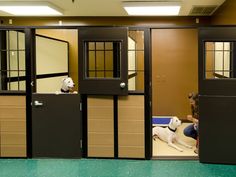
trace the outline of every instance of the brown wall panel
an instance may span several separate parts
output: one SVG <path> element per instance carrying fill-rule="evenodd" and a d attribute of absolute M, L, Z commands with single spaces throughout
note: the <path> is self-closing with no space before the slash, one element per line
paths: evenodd
<path fill-rule="evenodd" d="M 2 145 L 1 148 L 1 156 L 4 157 L 26 157 L 26 145 Z"/>
<path fill-rule="evenodd" d="M 26 135 L 25 133 L 13 132 L 1 132 L 1 145 L 25 145 L 26 143 Z"/>
<path fill-rule="evenodd" d="M 8 120 L 10 119 L 1 119 L 1 129 L 0 131 L 3 132 L 14 132 L 12 131 L 19 132 L 24 132 L 26 129 L 26 121 L 24 120 L 12 119 Z"/>
<path fill-rule="evenodd" d="M 144 142 L 144 96 L 140 95 L 128 95 L 130 96 L 123 97 L 119 97 L 118 102 L 118 156 L 122 158 L 144 158 L 145 145 Z"/>
<path fill-rule="evenodd" d="M 88 108 L 88 157 L 114 157 L 114 113 L 113 108 L 114 110 L 113 101 L 113 97 L 109 96 L 104 97 L 102 96 L 89 96 L 87 102 Z"/>
<path fill-rule="evenodd" d="M 187 96 L 189 92 L 198 92 L 198 34 L 196 29 L 152 29 L 152 78 L 153 84 L 152 91 L 153 115 L 170 115 L 177 116 L 182 119 L 185 119 L 187 114 L 190 114 L 190 107 Z"/>
<path fill-rule="evenodd" d="M 1 157 L 26 157 L 26 100 L 25 96 L 0 96 L 0 141 Z"/>

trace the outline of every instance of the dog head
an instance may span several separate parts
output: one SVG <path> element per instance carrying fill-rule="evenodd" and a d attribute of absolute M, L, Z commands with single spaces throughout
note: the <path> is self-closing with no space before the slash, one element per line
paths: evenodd
<path fill-rule="evenodd" d="M 174 129 L 175 129 L 181 125 L 181 121 L 177 118 L 179 117 L 174 116 L 170 121 L 169 126 L 170 127 Z"/>
<path fill-rule="evenodd" d="M 72 79 L 73 78 L 68 77 L 66 79 L 65 77 L 62 81 L 62 84 L 61 91 L 65 93 L 67 93 L 73 89 L 75 85 Z"/>

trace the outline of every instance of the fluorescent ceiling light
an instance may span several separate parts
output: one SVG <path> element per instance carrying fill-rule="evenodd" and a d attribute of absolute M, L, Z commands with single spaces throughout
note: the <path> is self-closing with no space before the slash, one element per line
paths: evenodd
<path fill-rule="evenodd" d="M 47 2 L 0 2 L 0 10 L 8 13 L 13 15 L 26 16 L 45 16 L 62 15 L 62 10 Z"/>
<path fill-rule="evenodd" d="M 124 8 L 129 15 L 134 15 L 153 16 L 169 16 L 178 15 L 181 7 L 179 3 L 173 2 L 137 2 L 139 1 L 134 2 L 130 1 L 131 2 L 123 2 L 123 4 Z"/>

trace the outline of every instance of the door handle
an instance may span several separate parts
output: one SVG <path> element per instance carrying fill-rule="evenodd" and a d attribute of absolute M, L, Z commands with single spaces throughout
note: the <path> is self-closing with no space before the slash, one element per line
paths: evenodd
<path fill-rule="evenodd" d="M 125 82 L 121 82 L 120 84 L 120 88 L 123 88 L 121 89 L 125 88 L 126 85 Z"/>
<path fill-rule="evenodd" d="M 43 106 L 43 103 L 38 101 L 39 100 L 35 100 L 34 103 L 35 106 Z"/>

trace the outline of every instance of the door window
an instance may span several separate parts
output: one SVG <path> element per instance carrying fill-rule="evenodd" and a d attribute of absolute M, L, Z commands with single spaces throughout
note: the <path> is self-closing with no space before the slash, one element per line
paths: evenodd
<path fill-rule="evenodd" d="M 85 42 L 86 57 L 85 62 L 85 68 L 86 68 L 85 72 L 86 78 L 91 78 L 89 79 L 96 78 L 120 78 L 120 74 L 121 48 L 121 42 L 117 41 L 113 41 L 109 42 Z"/>
<path fill-rule="evenodd" d="M 217 79 L 232 78 L 234 77 L 233 64 L 233 42 L 205 42 L 205 78 L 208 79 Z"/>

